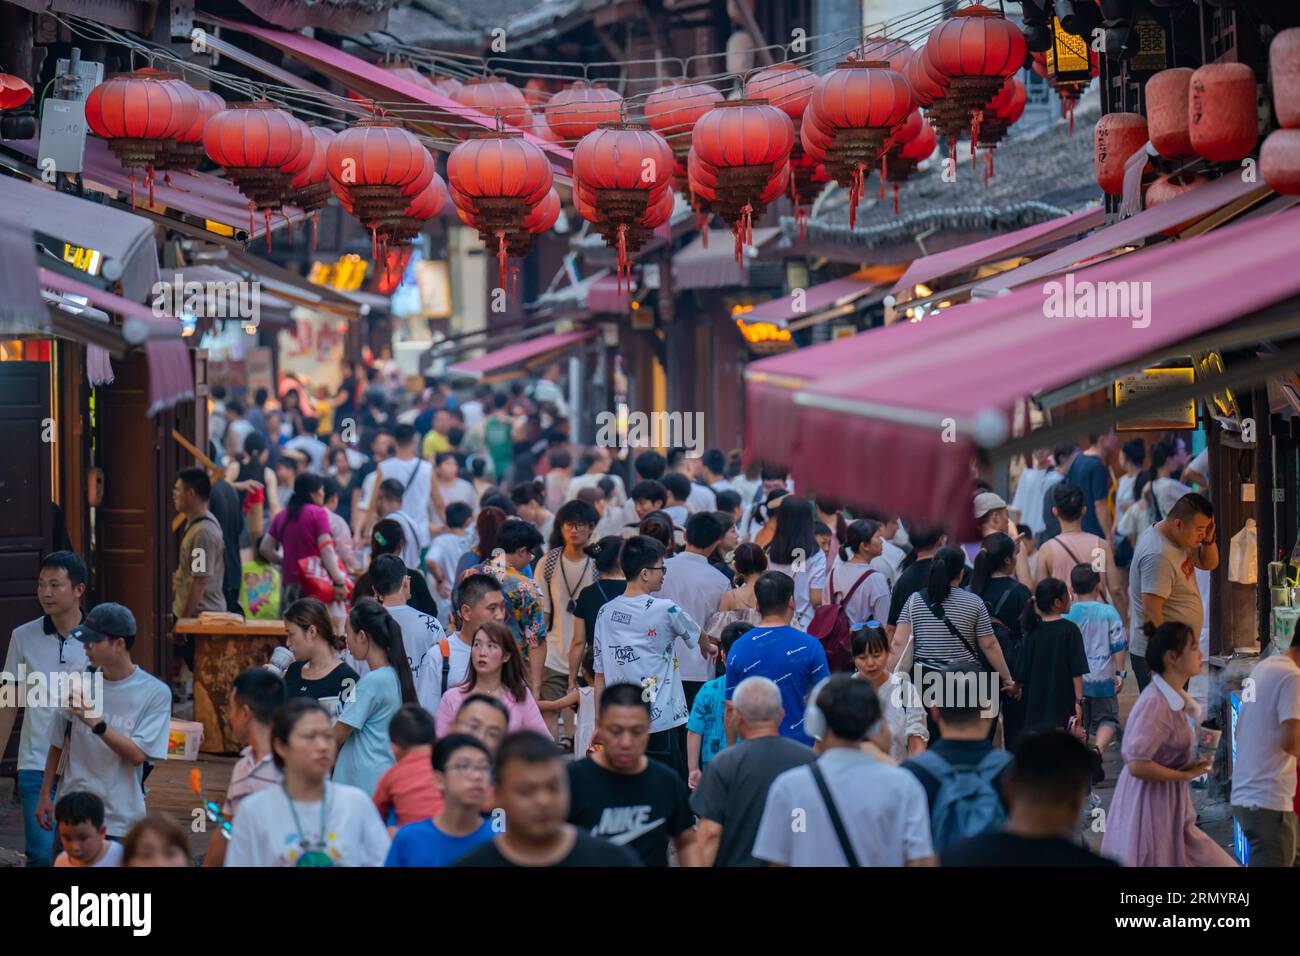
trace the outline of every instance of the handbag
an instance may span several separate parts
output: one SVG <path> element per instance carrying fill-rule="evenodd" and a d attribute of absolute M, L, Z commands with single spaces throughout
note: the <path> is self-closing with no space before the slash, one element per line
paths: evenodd
<path fill-rule="evenodd" d="M 944 614 L 941 605 L 937 610 L 926 603 L 926 607 L 934 617 L 943 623 L 949 630 L 978 661 L 981 669 L 990 672 L 995 671 L 978 644 L 972 644 Z"/>
<path fill-rule="evenodd" d="M 241 569 L 240 594 L 240 603 L 249 619 L 264 620 L 280 620 L 280 604 L 281 578 L 279 570 L 273 565 L 257 561 L 243 562 Z"/>
<path fill-rule="evenodd" d="M 328 605 L 335 601 L 333 580 L 326 569 L 321 555 L 312 555 L 307 557 L 299 558 L 297 563 L 300 587 L 304 596 L 313 597 Z M 345 584 L 345 594 L 344 601 L 350 601 L 353 595 L 354 583 L 335 552 L 336 567 Z"/>

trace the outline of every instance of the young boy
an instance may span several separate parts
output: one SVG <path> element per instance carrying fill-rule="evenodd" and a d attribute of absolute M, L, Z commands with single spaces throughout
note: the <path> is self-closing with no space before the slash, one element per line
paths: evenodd
<path fill-rule="evenodd" d="M 373 797 L 375 805 L 388 826 L 390 837 L 399 827 L 433 817 L 443 810 L 443 798 L 440 788 L 436 785 L 431 760 L 436 736 L 433 716 L 418 705 L 405 705 L 394 714 L 389 725 L 390 742 L 396 763 L 385 772 L 378 782 Z"/>
<path fill-rule="evenodd" d="M 452 584 L 456 578 L 456 569 L 460 559 L 468 549 L 468 527 L 472 521 L 474 512 L 470 505 L 458 501 L 447 504 L 446 517 L 446 528 L 435 537 L 426 556 L 426 561 L 437 579 L 438 590 L 439 617 L 445 628 L 450 622 Z"/>
<path fill-rule="evenodd" d="M 725 748 L 728 742 L 724 728 L 726 677 L 725 672 L 701 686 L 695 698 L 687 724 L 688 786 L 694 790 L 709 761 Z M 733 643 L 742 635 L 752 628 L 752 624 L 741 621 L 733 621 L 725 626 L 721 631 L 719 661 L 724 662 Z"/>
<path fill-rule="evenodd" d="M 385 863 L 385 867 L 448 867 L 477 846 L 491 840 L 495 832 L 492 817 L 483 815 L 482 808 L 490 790 L 492 759 L 486 746 L 473 736 L 453 733 L 440 740 L 432 750 L 431 771 L 445 797 L 444 807 L 431 818 L 402 827 L 394 838 Z"/>
<path fill-rule="evenodd" d="M 58 801 L 54 810 L 63 851 L 54 862 L 54 867 L 118 867 L 122 865 L 123 849 L 122 844 L 108 839 L 104 804 L 100 797 L 87 791 L 75 791 L 64 794 Z"/>
<path fill-rule="evenodd" d="M 1113 606 L 1100 600 L 1101 576 L 1087 564 L 1078 564 L 1071 571 L 1071 586 L 1076 598 L 1065 618 L 1073 622 L 1082 634 L 1089 671 L 1083 678 L 1084 704 L 1084 719 L 1087 732 L 1095 737 L 1092 779 L 1094 785 L 1104 779 L 1102 756 L 1119 729 L 1119 710 L 1117 696 L 1127 675 L 1124 666 L 1124 655 L 1127 645 L 1122 618 Z"/>

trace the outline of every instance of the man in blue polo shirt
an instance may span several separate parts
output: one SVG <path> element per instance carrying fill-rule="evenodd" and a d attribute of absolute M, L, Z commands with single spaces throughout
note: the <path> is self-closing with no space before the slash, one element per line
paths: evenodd
<path fill-rule="evenodd" d="M 755 594 L 760 616 L 760 623 L 735 641 L 727 658 L 726 697 L 729 702 L 739 682 L 749 677 L 762 676 L 772 680 L 780 690 L 784 712 L 779 731 L 781 736 L 812 746 L 814 740 L 803 728 L 805 704 L 810 689 L 829 673 L 825 652 L 817 639 L 806 632 L 790 626 L 795 610 L 793 578 L 781 572 L 769 571 L 761 575 L 755 583 Z"/>

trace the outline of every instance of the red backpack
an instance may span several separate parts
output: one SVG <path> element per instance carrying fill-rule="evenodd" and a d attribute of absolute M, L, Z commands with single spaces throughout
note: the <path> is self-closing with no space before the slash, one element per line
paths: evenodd
<path fill-rule="evenodd" d="M 831 602 L 818 606 L 808 627 L 808 633 L 818 639 L 824 649 L 830 673 L 852 672 L 854 668 L 851 641 L 852 626 L 845 607 L 861 584 L 877 571 L 873 568 L 868 568 L 867 572 L 860 577 L 841 601 L 832 589 Z M 828 588 L 833 584 L 833 571 L 828 581 Z"/>

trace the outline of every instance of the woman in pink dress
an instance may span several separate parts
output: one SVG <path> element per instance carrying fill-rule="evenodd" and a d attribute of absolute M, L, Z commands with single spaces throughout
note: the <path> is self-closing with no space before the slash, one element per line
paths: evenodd
<path fill-rule="evenodd" d="M 1194 754 L 1195 728 L 1201 717 L 1199 705 L 1181 689 L 1189 678 L 1200 673 L 1202 660 L 1197 638 L 1185 623 L 1168 622 L 1154 629 L 1148 622 L 1149 645 L 1145 656 L 1153 678 L 1136 702 L 1124 731 L 1122 751 L 1125 762 L 1106 819 L 1106 831 L 1101 847 L 1102 854 L 1129 866 L 1189 867 L 1236 865 L 1234 859 L 1198 827 L 1188 782 L 1209 771 L 1214 758 Z"/>
<path fill-rule="evenodd" d="M 532 730 L 553 737 L 525 680 L 525 666 L 522 653 L 509 628 L 499 622 L 489 622 L 482 625 L 473 638 L 469 670 L 463 683 L 446 691 L 442 696 L 435 717 L 436 732 L 439 739 L 448 733 L 464 700 L 476 693 L 497 697 L 506 708 L 509 716 L 507 731 Z"/>

